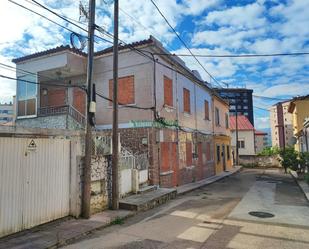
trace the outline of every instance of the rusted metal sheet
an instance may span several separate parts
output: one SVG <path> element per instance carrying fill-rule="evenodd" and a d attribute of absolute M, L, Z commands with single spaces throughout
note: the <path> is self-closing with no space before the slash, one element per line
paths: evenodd
<path fill-rule="evenodd" d="M 66 139 L 55 139 L 49 138 L 43 139 L 0 137 L 0 233 L 0 237 L 9 234 L 25 229 L 59 218 L 69 215 L 70 159 L 70 142 Z"/>

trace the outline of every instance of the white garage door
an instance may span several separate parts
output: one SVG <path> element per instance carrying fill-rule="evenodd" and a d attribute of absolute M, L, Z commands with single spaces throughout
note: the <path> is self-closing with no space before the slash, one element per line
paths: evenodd
<path fill-rule="evenodd" d="M 70 141 L 66 139 L 41 139 L 0 137 L 0 237 L 9 234 L 69 215 L 69 205 L 70 165 Z"/>

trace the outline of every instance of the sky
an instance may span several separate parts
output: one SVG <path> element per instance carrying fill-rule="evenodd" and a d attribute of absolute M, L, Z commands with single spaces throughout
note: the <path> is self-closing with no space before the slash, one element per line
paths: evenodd
<path fill-rule="evenodd" d="M 154 0 L 165 16 L 194 54 L 207 54 L 211 55 L 230 54 L 254 54 L 277 53 L 309 52 L 309 0 L 224 0 Z M 254 103 L 255 127 L 260 129 L 269 127 L 269 113 L 265 110 L 281 99 L 286 99 L 294 96 L 309 94 L 309 55 L 305 56 L 244 58 L 198 58 L 204 66 L 224 87 L 224 82 L 228 83 L 230 87 L 246 87 L 254 90 L 254 95 L 277 98 L 277 100 L 254 97 Z M 42 18 L 6 0 L 0 0 L 0 63 L 15 65 L 10 61 L 14 58 L 52 48 L 56 46 L 69 44 L 69 32 Z M 174 34 L 149 0 L 138 1 L 134 0 L 120 0 L 120 18 L 119 23 L 120 39 L 127 43 L 145 39 L 152 35 L 162 42 L 165 47 L 171 52 L 189 54 L 187 50 Z M 80 25 L 86 28 L 86 18 L 80 18 L 79 1 L 73 0 L 37 0 L 42 4 L 71 19 L 81 21 Z M 113 33 L 113 0 L 96 0 L 96 24 Z M 84 32 L 37 6 L 28 0 L 13 0 L 81 34 L 85 34 Z M 0 79 L 0 102 L 10 102 L 15 92 L 15 81 Z M 192 57 L 181 57 L 190 69 L 199 71 L 204 80 L 217 85 Z M 0 74 L 16 77 L 14 70 L 7 70 L 0 66 Z M 111 46 L 106 42 L 98 41 L 95 45 L 96 51 Z M 111 40 L 108 36 L 102 35 L 106 39 Z M 82 3 L 86 5 L 88 1 L 83 0 Z"/>

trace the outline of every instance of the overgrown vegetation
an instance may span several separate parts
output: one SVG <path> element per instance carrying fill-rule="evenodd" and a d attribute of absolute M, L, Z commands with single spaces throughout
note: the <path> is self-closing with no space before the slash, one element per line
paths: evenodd
<path fill-rule="evenodd" d="M 290 168 L 293 170 L 297 171 L 298 167 L 299 160 L 298 159 L 298 154 L 293 147 L 286 147 L 285 149 L 281 149 L 279 152 L 281 165 L 284 167 L 285 171 L 285 173 L 287 173 L 287 169 Z"/>
<path fill-rule="evenodd" d="M 111 223 L 111 225 L 120 225 L 124 224 L 124 219 L 120 217 L 116 217 L 115 220 L 114 219 Z"/>
<path fill-rule="evenodd" d="M 309 172 L 308 172 L 306 173 L 305 173 L 304 177 L 305 183 L 306 181 L 308 185 L 309 183 Z"/>
<path fill-rule="evenodd" d="M 265 147 L 259 154 L 258 152 L 258 156 L 269 156 L 278 155 L 280 151 L 281 150 L 277 147 Z"/>

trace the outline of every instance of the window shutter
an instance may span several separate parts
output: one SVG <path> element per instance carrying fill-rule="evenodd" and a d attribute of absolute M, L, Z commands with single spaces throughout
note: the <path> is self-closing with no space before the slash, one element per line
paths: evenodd
<path fill-rule="evenodd" d="M 173 87 L 172 80 L 165 76 L 164 77 L 164 104 L 172 107 L 173 105 Z"/>

